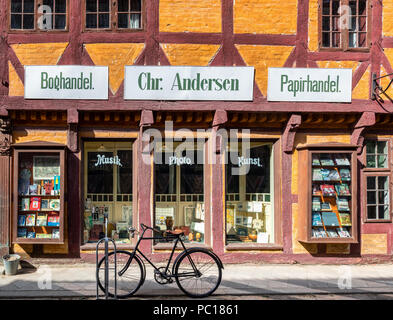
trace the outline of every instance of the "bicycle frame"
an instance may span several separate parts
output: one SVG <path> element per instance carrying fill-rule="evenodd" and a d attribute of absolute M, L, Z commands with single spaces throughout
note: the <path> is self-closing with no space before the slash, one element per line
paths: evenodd
<path fill-rule="evenodd" d="M 180 237 L 180 235 L 176 235 L 176 240 L 174 244 L 167 264 L 164 272 L 161 271 L 139 250 L 139 245 L 142 240 L 161 240 L 166 238 L 164 237 L 144 237 L 145 231 L 152 231 L 154 236 L 154 231 L 159 231 L 147 226 L 143 226 L 146 228 L 141 227 L 143 231 L 132 253 L 125 266 L 119 271 L 118 275 L 121 277 L 131 264 L 132 260 L 137 252 L 163 277 L 166 279 L 169 278 L 173 278 L 180 277 L 177 275 L 167 275 L 167 271 L 168 271 L 175 251 L 178 243 L 180 242 L 184 250 L 183 252 L 188 250 L 187 249 L 184 244 L 184 243 Z M 191 258 L 191 257 L 187 256 L 194 271 L 193 275 L 197 274 L 198 275 L 200 274 Z M 181 276 L 189 276 L 192 274 L 185 274 L 185 273 Z"/>

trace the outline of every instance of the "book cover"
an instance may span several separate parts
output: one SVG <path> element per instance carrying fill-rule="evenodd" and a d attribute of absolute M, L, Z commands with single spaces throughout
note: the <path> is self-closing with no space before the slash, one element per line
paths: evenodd
<path fill-rule="evenodd" d="M 52 238 L 52 234 L 40 233 L 36 233 L 36 238 L 39 239 L 45 239 Z"/>
<path fill-rule="evenodd" d="M 333 169 L 334 170 L 330 170 L 328 175 L 329 179 L 327 180 L 334 181 L 338 181 L 340 180 L 340 176 L 337 170 Z"/>
<path fill-rule="evenodd" d="M 321 169 L 313 169 L 313 176 L 312 176 L 313 178 L 312 179 L 316 181 L 318 181 L 322 180 L 322 178 Z"/>
<path fill-rule="evenodd" d="M 29 211 L 30 209 L 30 198 L 21 198 L 21 211 Z"/>
<path fill-rule="evenodd" d="M 37 221 L 36 225 L 39 226 L 46 226 L 47 224 L 47 214 L 39 213 L 37 216 Z"/>
<path fill-rule="evenodd" d="M 332 238 L 336 238 L 339 237 L 338 232 L 337 234 L 336 230 L 327 230 L 327 232 L 328 236 Z"/>
<path fill-rule="evenodd" d="M 312 165 L 318 166 L 321 165 L 318 155 L 314 154 L 312 156 Z"/>
<path fill-rule="evenodd" d="M 348 200 L 347 198 L 343 197 L 338 197 L 337 202 L 338 210 L 341 211 L 350 211 Z"/>
<path fill-rule="evenodd" d="M 322 154 L 321 153 L 320 158 L 321 165 L 326 166 L 334 166 L 334 162 L 332 158 L 331 159 L 330 155 L 326 154 Z"/>
<path fill-rule="evenodd" d="M 350 190 L 348 184 L 342 183 L 343 184 L 339 184 L 335 185 L 335 188 L 337 192 L 337 194 L 341 196 L 346 195 L 350 195 Z"/>
<path fill-rule="evenodd" d="M 321 195 L 321 191 L 319 185 L 315 184 L 313 184 L 312 187 L 312 194 L 315 195 Z"/>
<path fill-rule="evenodd" d="M 349 226 L 353 225 L 351 223 L 351 218 L 349 213 L 341 213 L 339 214 L 341 222 L 341 226 Z"/>
<path fill-rule="evenodd" d="M 26 238 L 27 236 L 27 229 L 25 228 L 18 228 L 17 233 L 17 237 L 20 238 Z"/>
<path fill-rule="evenodd" d="M 312 228 L 312 237 L 317 238 L 321 238 L 321 234 L 318 229 L 314 228 L 313 230 Z"/>
<path fill-rule="evenodd" d="M 312 213 L 312 226 L 320 226 L 324 225 L 322 223 L 321 216 L 319 212 L 316 212 Z"/>
<path fill-rule="evenodd" d="M 327 237 L 327 234 L 323 227 L 321 227 L 317 228 L 317 229 L 320 235 L 320 237 L 325 238 L 323 237 Z"/>
<path fill-rule="evenodd" d="M 350 169 L 345 168 L 341 168 L 340 171 L 341 180 L 344 181 L 350 181 L 351 179 Z"/>
<path fill-rule="evenodd" d="M 56 175 L 54 178 L 54 190 L 59 191 L 60 191 L 60 175 Z"/>
<path fill-rule="evenodd" d="M 337 232 L 340 238 L 341 237 L 346 238 L 350 238 L 351 236 L 347 228 L 337 228 Z"/>
<path fill-rule="evenodd" d="M 29 231 L 27 234 L 27 238 L 35 238 L 35 232 Z"/>
<path fill-rule="evenodd" d="M 35 214 L 28 214 L 26 217 L 26 226 L 35 226 Z"/>
<path fill-rule="evenodd" d="M 326 196 L 334 196 L 336 195 L 334 186 L 332 185 L 321 185 L 321 190 L 323 195 Z"/>
<path fill-rule="evenodd" d="M 330 179 L 330 175 L 329 177 L 330 171 L 329 169 L 322 168 L 324 169 L 320 169 L 321 171 L 322 180 L 327 181 L 331 180 Z"/>
<path fill-rule="evenodd" d="M 312 200 L 312 211 L 320 211 L 321 209 L 321 199 L 320 201 L 319 197 L 313 197 Z"/>
<path fill-rule="evenodd" d="M 32 197 L 30 203 L 30 210 L 35 211 L 36 211 L 40 210 L 41 206 L 41 198 L 39 197 Z"/>
<path fill-rule="evenodd" d="M 46 196 L 47 195 L 51 195 L 51 193 L 53 189 L 52 183 L 49 181 L 48 181 L 44 183 L 44 188 Z"/>
<path fill-rule="evenodd" d="M 350 162 L 348 156 L 340 154 L 337 154 L 335 157 L 335 161 L 337 165 L 342 166 L 349 166 L 350 164 Z"/>
<path fill-rule="evenodd" d="M 18 218 L 18 226 L 25 226 L 26 224 L 26 215 L 19 215 Z"/>
<path fill-rule="evenodd" d="M 321 210 L 331 210 L 331 206 L 329 202 L 323 202 L 321 206 Z"/>
<path fill-rule="evenodd" d="M 47 225 L 50 226 L 59 226 L 60 224 L 60 219 L 59 215 L 49 215 L 47 221 Z"/>
<path fill-rule="evenodd" d="M 60 237 L 60 233 L 59 229 L 53 229 L 52 232 L 52 238 L 55 239 L 59 239 Z"/>
<path fill-rule="evenodd" d="M 34 185 L 29 185 L 29 195 L 37 195 L 38 191 L 38 185 L 36 184 L 32 184 Z"/>
<path fill-rule="evenodd" d="M 337 217 L 335 213 L 333 212 L 323 212 L 321 213 L 323 222 L 325 226 L 339 226 L 339 222 Z"/>
<path fill-rule="evenodd" d="M 41 210 L 51 210 L 49 206 L 49 199 L 41 199 Z"/>
<path fill-rule="evenodd" d="M 60 199 L 51 199 L 49 203 L 49 206 L 51 210 L 58 211 L 60 210 Z"/>

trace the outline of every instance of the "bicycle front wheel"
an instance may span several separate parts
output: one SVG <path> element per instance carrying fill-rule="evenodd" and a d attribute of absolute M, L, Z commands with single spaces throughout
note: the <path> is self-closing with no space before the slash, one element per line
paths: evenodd
<path fill-rule="evenodd" d="M 135 255 L 126 271 L 121 276 L 117 276 L 117 298 L 125 298 L 134 294 L 140 287 L 143 283 L 145 278 L 145 268 L 139 257 Z M 114 297 L 115 291 L 115 259 L 114 252 L 110 252 L 108 255 L 108 263 L 109 267 L 108 278 L 108 293 L 110 297 Z M 117 253 L 117 274 L 124 268 L 131 256 L 131 252 L 119 250 Z M 98 284 L 101 290 L 105 292 L 105 256 L 99 262 L 97 272 Z"/>
<path fill-rule="evenodd" d="M 180 257 L 174 269 L 174 273 L 178 287 L 187 295 L 191 297 L 198 298 L 209 296 L 217 289 L 221 281 L 222 275 L 222 269 L 216 257 L 207 250 L 201 249 L 191 249 L 184 253 L 184 255 Z"/>

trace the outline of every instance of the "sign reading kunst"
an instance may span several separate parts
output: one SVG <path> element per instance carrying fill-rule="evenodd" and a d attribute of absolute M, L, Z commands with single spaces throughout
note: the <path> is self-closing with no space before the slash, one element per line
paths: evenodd
<path fill-rule="evenodd" d="M 335 69 L 329 68 L 325 69 L 299 68 L 268 68 L 268 82 L 267 101 L 291 101 L 314 102 L 351 102 L 352 90 L 352 69 Z"/>
<path fill-rule="evenodd" d="M 68 66 L 62 65 L 60 66 L 25 66 L 25 99 L 85 99 L 104 100 L 108 99 L 108 66 Z"/>
<path fill-rule="evenodd" d="M 240 101 L 253 101 L 254 67 L 217 67 L 169 66 L 125 66 L 124 99 L 129 100 L 217 100 Z"/>

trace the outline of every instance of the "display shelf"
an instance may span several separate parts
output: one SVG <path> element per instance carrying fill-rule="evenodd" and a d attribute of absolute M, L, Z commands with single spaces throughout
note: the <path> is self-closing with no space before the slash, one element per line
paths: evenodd
<path fill-rule="evenodd" d="M 342 144 L 323 144 L 319 145 L 309 145 L 298 148 L 299 152 L 299 172 L 307 173 L 299 177 L 299 215 L 303 225 L 300 229 L 299 236 L 299 241 L 307 243 L 357 243 L 357 219 L 356 192 L 357 180 L 356 182 L 357 163 L 356 150 L 357 146 Z"/>
<path fill-rule="evenodd" d="M 14 179 L 13 222 L 12 236 L 13 242 L 22 244 L 29 243 L 33 244 L 58 243 L 64 243 L 64 201 L 65 187 L 64 183 L 65 173 L 65 153 L 64 146 L 51 144 L 45 148 L 42 144 L 38 149 L 36 144 L 31 146 L 23 144 L 23 145 L 14 145 L 15 149 L 14 166 Z"/>

